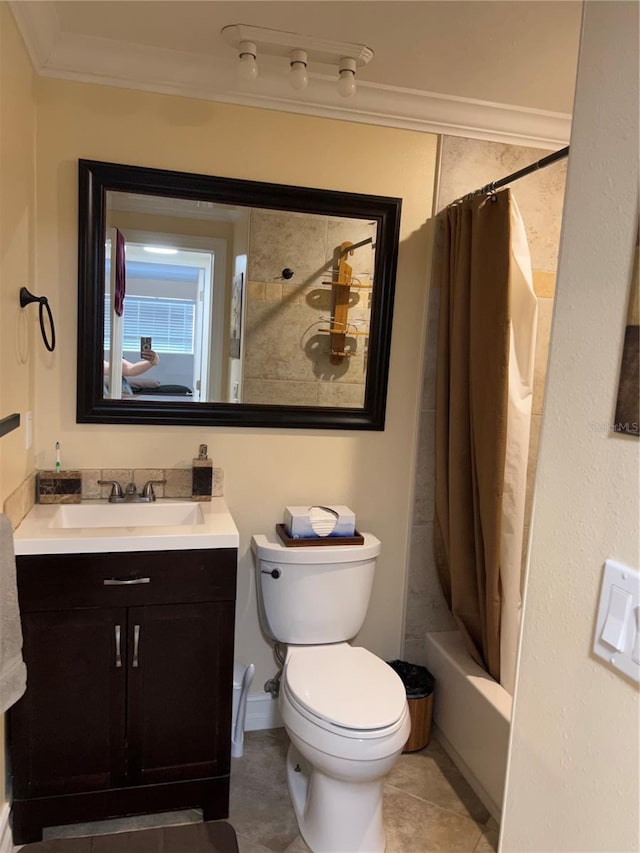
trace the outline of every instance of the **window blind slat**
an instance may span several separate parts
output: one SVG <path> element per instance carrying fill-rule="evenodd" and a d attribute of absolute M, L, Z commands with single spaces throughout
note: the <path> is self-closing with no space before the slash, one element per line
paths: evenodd
<path fill-rule="evenodd" d="M 130 296 L 126 297 L 123 318 L 123 350 L 139 350 L 141 336 L 152 336 L 152 348 L 159 353 L 194 354 L 195 322 L 195 303 L 188 300 Z M 104 344 L 105 350 L 109 350 L 110 330 L 110 298 L 108 293 L 105 297 L 105 327 Z"/>

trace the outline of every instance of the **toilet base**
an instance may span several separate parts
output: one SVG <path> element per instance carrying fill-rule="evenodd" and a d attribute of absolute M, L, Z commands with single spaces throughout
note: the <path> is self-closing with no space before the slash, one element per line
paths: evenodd
<path fill-rule="evenodd" d="M 384 853 L 385 843 L 382 808 L 383 778 L 363 782 L 345 781 L 330 777 L 310 765 L 292 742 L 287 753 L 287 777 L 289 790 L 295 814 L 302 837 L 314 853 Z"/>

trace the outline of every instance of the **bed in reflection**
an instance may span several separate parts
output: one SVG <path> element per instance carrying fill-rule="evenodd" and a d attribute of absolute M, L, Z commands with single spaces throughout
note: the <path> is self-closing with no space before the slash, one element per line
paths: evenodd
<path fill-rule="evenodd" d="M 137 399 L 155 401 L 187 401 L 193 398 L 193 393 L 192 389 L 186 386 L 178 384 L 163 384 L 159 380 L 155 379 L 135 377 L 129 377 L 127 381 L 130 391 L 129 397 L 133 397 Z"/>

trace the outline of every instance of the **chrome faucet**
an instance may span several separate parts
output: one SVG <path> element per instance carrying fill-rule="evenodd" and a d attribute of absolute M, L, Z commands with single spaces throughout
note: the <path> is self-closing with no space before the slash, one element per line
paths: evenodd
<path fill-rule="evenodd" d="M 150 480 L 145 483 L 141 493 L 137 492 L 136 484 L 132 482 L 128 484 L 125 490 L 124 502 L 130 502 L 134 503 L 145 502 L 153 502 L 157 499 L 153 487 L 154 484 L 165 484 L 167 480 L 163 479 L 164 480 Z"/>
<path fill-rule="evenodd" d="M 162 479 L 160 480 L 151 480 L 146 482 L 143 488 L 140 498 L 143 501 L 147 501 L 152 502 L 156 500 L 156 496 L 153 487 L 155 485 L 163 485 L 166 483 L 166 479 Z"/>
<path fill-rule="evenodd" d="M 138 494 L 136 485 L 133 481 L 127 484 L 125 489 L 124 502 L 136 503 L 142 501 L 141 495 Z"/>
<path fill-rule="evenodd" d="M 165 479 L 161 480 L 151 480 L 146 482 L 141 493 L 138 493 L 136 484 L 132 481 L 125 487 L 124 494 L 120 484 L 114 480 L 98 480 L 99 485 L 111 485 L 112 489 L 108 500 L 112 503 L 124 503 L 155 502 L 156 496 L 153 487 L 154 483 L 159 485 L 167 483 Z"/>
<path fill-rule="evenodd" d="M 97 480 L 98 484 L 103 485 L 111 485 L 112 487 L 111 493 L 108 500 L 112 503 L 119 503 L 124 502 L 125 498 L 124 498 L 121 485 L 117 481 L 113 480 Z"/>

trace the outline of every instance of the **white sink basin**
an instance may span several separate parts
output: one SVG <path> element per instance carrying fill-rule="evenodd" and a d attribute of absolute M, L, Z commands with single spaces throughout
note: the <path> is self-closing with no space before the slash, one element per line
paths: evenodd
<path fill-rule="evenodd" d="M 57 506 L 49 527 L 66 529 L 87 528 L 147 527 L 190 526 L 204 523 L 203 514 L 199 504 L 164 502 L 148 503 L 125 503 L 119 504 L 89 503 Z"/>
<path fill-rule="evenodd" d="M 16 555 L 168 550 L 187 550 L 221 548 L 237 548 L 239 543 L 238 531 L 223 498 L 217 497 L 208 502 L 174 501 L 159 499 L 153 503 L 110 504 L 106 501 L 88 501 L 80 504 L 52 505 L 35 505 L 13 534 Z"/>

